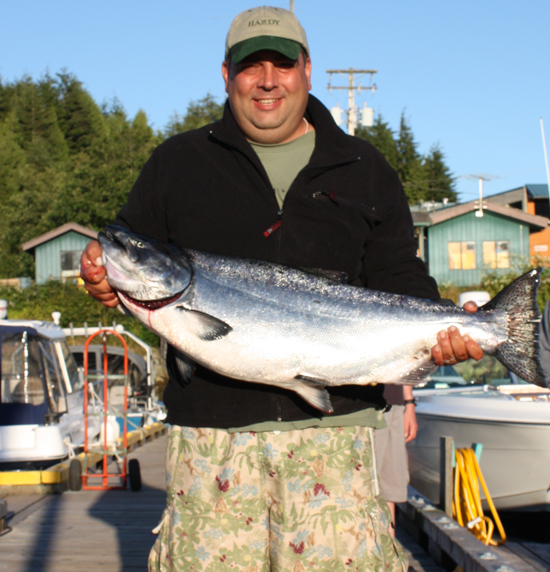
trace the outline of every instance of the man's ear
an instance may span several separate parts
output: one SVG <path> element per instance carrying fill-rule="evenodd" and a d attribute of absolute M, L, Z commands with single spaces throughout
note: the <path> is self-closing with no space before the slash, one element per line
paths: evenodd
<path fill-rule="evenodd" d="M 304 59 L 304 68 L 305 72 L 308 82 L 308 91 L 312 89 L 311 82 L 311 74 L 312 66 L 310 57 L 308 57 Z"/>
<path fill-rule="evenodd" d="M 228 86 L 230 75 L 230 69 L 229 64 L 225 60 L 222 64 L 222 75 L 224 80 L 226 93 L 228 93 Z"/>

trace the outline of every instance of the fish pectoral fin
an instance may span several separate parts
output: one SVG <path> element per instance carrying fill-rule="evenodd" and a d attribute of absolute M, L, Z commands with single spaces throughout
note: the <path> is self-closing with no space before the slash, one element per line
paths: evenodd
<path fill-rule="evenodd" d="M 299 375 L 294 378 L 298 382 L 296 386 L 292 388 L 298 394 L 307 402 L 314 407 L 326 413 L 330 414 L 334 412 L 331 402 L 329 393 L 324 387 L 328 384 L 323 380 L 303 375 Z"/>
<path fill-rule="evenodd" d="M 429 360 L 405 376 L 400 378 L 399 381 L 403 383 L 407 383 L 416 384 L 421 382 L 427 378 L 431 373 L 438 369 L 438 365 L 433 360 Z"/>
<path fill-rule="evenodd" d="M 195 310 L 190 310 L 181 305 L 176 307 L 177 310 L 185 313 L 186 321 L 186 328 L 200 339 L 204 341 L 214 341 L 222 338 L 232 331 L 231 326 L 215 317 L 205 313 Z"/>

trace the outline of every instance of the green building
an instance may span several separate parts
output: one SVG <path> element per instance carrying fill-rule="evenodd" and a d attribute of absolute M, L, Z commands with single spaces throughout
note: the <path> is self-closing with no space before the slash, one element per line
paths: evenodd
<path fill-rule="evenodd" d="M 97 238 L 97 232 L 74 222 L 70 222 L 28 241 L 22 245 L 22 249 L 34 255 L 36 272 L 35 279 L 37 284 L 43 284 L 49 280 L 76 280 L 80 270 L 80 256 L 89 241 Z"/>
<path fill-rule="evenodd" d="M 419 254 L 428 265 L 429 273 L 440 283 L 452 283 L 459 286 L 474 286 L 480 283 L 483 272 L 492 271 L 507 273 L 515 262 L 529 260 L 530 252 L 529 234 L 548 228 L 549 220 L 545 217 L 527 213 L 519 209 L 485 201 L 480 211 L 478 201 L 472 201 L 467 203 L 435 209 L 429 212 L 411 208 L 419 242 Z"/>

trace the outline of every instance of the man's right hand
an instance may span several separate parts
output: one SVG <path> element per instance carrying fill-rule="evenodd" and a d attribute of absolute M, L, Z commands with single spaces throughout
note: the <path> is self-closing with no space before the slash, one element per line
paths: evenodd
<path fill-rule="evenodd" d="M 107 307 L 116 307 L 119 303 L 118 298 L 110 286 L 106 279 L 106 272 L 102 262 L 102 250 L 99 241 L 90 241 L 81 255 L 81 267 L 80 276 L 84 282 L 85 287 L 88 293 Z"/>

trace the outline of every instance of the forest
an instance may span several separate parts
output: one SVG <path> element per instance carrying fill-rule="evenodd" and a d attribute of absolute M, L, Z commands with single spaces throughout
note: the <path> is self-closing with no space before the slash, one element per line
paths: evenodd
<path fill-rule="evenodd" d="M 3 209 L 0 224 L 0 278 L 34 276 L 34 262 L 31 255 L 20 250 L 22 243 L 68 222 L 74 222 L 98 230 L 113 220 L 124 202 L 143 165 L 155 147 L 168 137 L 180 132 L 200 127 L 221 118 L 224 104 L 208 94 L 202 100 L 190 102 L 184 114 L 174 112 L 164 129 L 155 131 L 150 125 L 145 111 L 138 111 L 134 117 L 128 117 L 121 102 L 116 99 L 97 104 L 75 75 L 64 70 L 54 75 L 45 74 L 37 80 L 27 77 L 11 82 L 0 82 L 0 203 Z M 369 141 L 381 151 L 399 174 L 410 202 L 415 203 L 421 200 L 456 199 L 453 179 L 440 148 L 435 144 L 426 156 L 420 154 L 411 128 L 403 115 L 398 130 L 394 131 L 379 115 L 373 127 L 356 131 L 356 135 Z"/>

